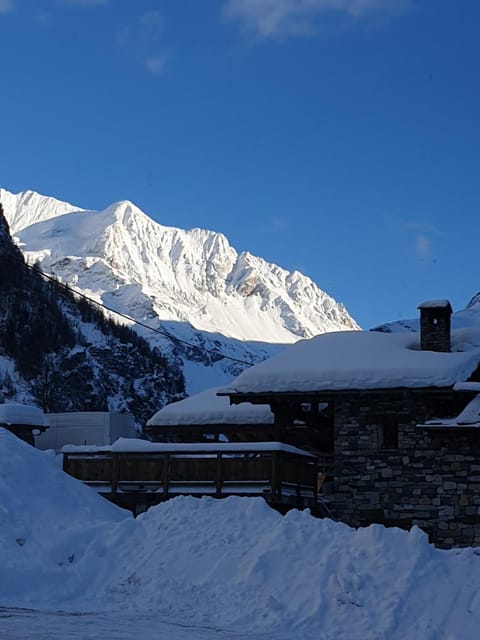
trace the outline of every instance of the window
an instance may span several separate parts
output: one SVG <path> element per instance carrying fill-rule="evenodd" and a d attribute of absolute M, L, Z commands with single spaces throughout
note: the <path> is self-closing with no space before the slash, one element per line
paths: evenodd
<path fill-rule="evenodd" d="M 384 450 L 399 450 L 399 433 L 398 424 L 391 422 L 383 423 L 378 426 L 378 448 Z"/>

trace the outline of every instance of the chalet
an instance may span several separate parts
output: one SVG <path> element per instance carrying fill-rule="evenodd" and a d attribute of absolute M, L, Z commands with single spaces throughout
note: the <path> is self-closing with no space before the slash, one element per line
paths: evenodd
<path fill-rule="evenodd" d="M 32 405 L 26 405 L 15 403 L 2 403 L 0 406 L 0 426 L 14 433 L 17 437 L 34 446 L 34 440 L 35 436 L 46 431 L 49 425 L 47 417 L 41 409 Z"/>
<path fill-rule="evenodd" d="M 305 447 L 327 459 L 329 455 L 334 465 L 326 471 L 324 490 L 336 517 L 354 527 L 376 523 L 407 528 L 417 525 L 428 533 L 432 542 L 441 547 L 480 545 L 480 328 L 450 329 L 451 305 L 444 299 L 420 304 L 420 333 L 340 332 L 325 334 L 297 343 L 276 356 L 245 371 L 222 394 L 228 395 L 232 404 L 250 403 L 270 406 L 279 430 L 293 445 L 299 437 Z"/>

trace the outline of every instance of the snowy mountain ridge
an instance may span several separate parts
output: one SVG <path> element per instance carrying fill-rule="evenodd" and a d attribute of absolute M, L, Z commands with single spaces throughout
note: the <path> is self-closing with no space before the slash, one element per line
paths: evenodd
<path fill-rule="evenodd" d="M 184 230 L 160 225 L 129 201 L 118 202 L 99 212 L 84 210 L 67 203 L 29 191 L 14 194 L 0 188 L 0 198 L 13 235 L 30 263 L 39 262 L 42 270 L 56 275 L 63 281 L 110 307 L 197 346 L 197 350 L 183 348 L 145 329 L 140 333 L 164 352 L 175 350 L 184 359 L 187 388 L 190 393 L 225 383 L 240 372 L 239 365 L 222 359 L 205 355 L 206 348 L 240 360 L 253 363 L 266 358 L 284 345 L 328 331 L 359 328 L 344 307 L 325 293 L 309 278 L 296 271 L 290 272 L 247 252 L 237 253 L 223 234 L 201 229 Z"/>
<path fill-rule="evenodd" d="M 201 229 L 182 230 L 157 224 L 130 201 L 120 201 L 99 212 L 86 211 L 32 192 L 25 192 L 15 195 L 0 189 L 0 195 L 12 233 L 17 236 L 29 260 L 40 259 L 43 269 L 55 273 L 64 280 L 103 299 L 110 294 L 118 298 L 126 294 L 143 297 L 143 307 L 148 307 L 163 321 L 188 322 L 199 331 L 216 332 L 231 338 L 279 343 L 288 343 L 327 331 L 358 328 L 343 306 L 319 289 L 313 281 L 297 271 L 289 272 L 247 252 L 237 253 L 224 235 Z"/>

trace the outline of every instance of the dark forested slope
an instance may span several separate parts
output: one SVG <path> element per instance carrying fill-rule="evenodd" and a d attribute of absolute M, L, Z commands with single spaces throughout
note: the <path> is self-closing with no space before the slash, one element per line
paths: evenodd
<path fill-rule="evenodd" d="M 9 229 L 0 203 L 0 357 L 0 388 L 6 397 L 16 398 L 20 392 L 29 395 L 48 412 L 126 410 L 131 412 L 139 425 L 166 403 L 184 395 L 184 380 L 179 364 L 171 356 L 167 359 L 129 328 L 106 317 L 100 309 L 54 281 L 46 280 L 37 270 L 26 265 L 21 253 L 11 240 Z"/>

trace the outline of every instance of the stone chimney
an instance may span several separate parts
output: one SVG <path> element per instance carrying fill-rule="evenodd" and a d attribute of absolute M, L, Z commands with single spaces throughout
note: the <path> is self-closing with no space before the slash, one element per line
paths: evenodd
<path fill-rule="evenodd" d="M 451 318 L 452 308 L 448 300 L 433 300 L 431 301 L 426 301 L 419 305 L 420 315 L 421 350 L 441 352 L 449 352 L 451 344 Z"/>

